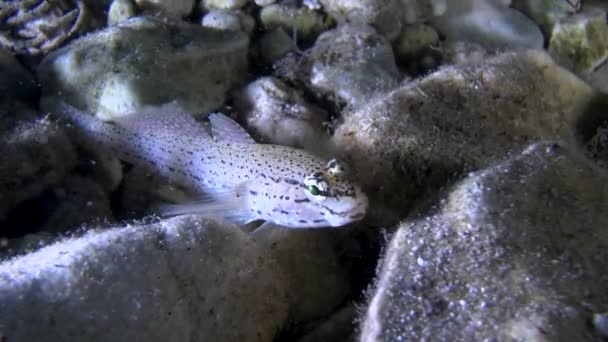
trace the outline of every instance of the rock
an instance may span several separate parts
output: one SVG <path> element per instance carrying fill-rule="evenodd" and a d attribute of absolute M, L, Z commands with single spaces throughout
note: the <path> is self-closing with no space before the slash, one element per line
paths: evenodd
<path fill-rule="evenodd" d="M 109 11 L 108 9 L 107 25 L 110 26 L 122 21 L 124 21 L 136 15 L 136 8 L 134 3 L 130 0 L 114 0 L 110 6 Z"/>
<path fill-rule="evenodd" d="M 512 6 L 514 8 L 525 14 L 534 20 L 543 30 L 548 36 L 550 36 L 554 26 L 558 22 L 579 11 L 581 7 L 581 1 L 579 0 L 570 1 L 556 0 L 544 0 L 540 1 L 536 0 L 514 0 Z"/>
<path fill-rule="evenodd" d="M 593 316 L 593 321 L 594 327 L 596 330 L 602 337 L 607 338 L 608 336 L 608 313 L 603 312 L 605 313 L 595 313 Z"/>
<path fill-rule="evenodd" d="M 356 24 L 359 26 L 369 25 L 375 28 L 379 34 L 384 35 L 388 40 L 392 40 L 396 38 L 401 30 L 405 18 L 404 9 L 400 0 L 320 0 L 326 11 L 340 22 L 346 22 Z"/>
<path fill-rule="evenodd" d="M 404 15 L 404 22 L 407 24 L 420 24 L 427 21 L 434 16 L 441 16 L 447 11 L 447 0 L 400 0 L 403 7 Z"/>
<path fill-rule="evenodd" d="M 22 66 L 12 53 L 5 49 L 0 47 L 0 78 L 3 80 L 0 83 L 0 103 L 4 103 L 6 101 L 11 101 L 18 100 L 27 102 L 28 101 L 34 102 L 38 95 L 38 88 L 33 75 L 26 69 Z"/>
<path fill-rule="evenodd" d="M 585 11 L 581 13 L 570 16 L 556 23 L 551 34 L 548 51 L 555 60 L 562 65 L 580 74 L 587 74 L 607 60 L 608 54 L 608 24 L 606 20 L 606 12 L 599 10 Z"/>
<path fill-rule="evenodd" d="M 262 8 L 260 12 L 260 20 L 263 27 L 267 30 L 272 30 L 277 28 L 281 28 L 287 32 L 291 32 L 296 31 L 298 40 L 302 39 L 306 41 L 314 40 L 320 33 L 328 29 L 333 25 L 333 21 L 328 17 L 323 15 L 304 6 L 300 7 L 295 7 L 282 4 L 272 4 Z"/>
<path fill-rule="evenodd" d="M 319 230 L 311 229 L 289 229 L 269 224 L 255 231 L 252 235 L 253 239 L 265 250 L 271 251 L 287 276 L 290 308 L 289 313 L 290 319 L 294 324 L 299 324 L 324 317 L 332 312 L 344 301 L 350 290 L 348 272 L 340 263 L 338 252 L 338 233 L 323 229 Z"/>
<path fill-rule="evenodd" d="M 5 102 L 0 104 L 0 159 L 0 221 L 4 220 L 9 212 L 23 202 L 33 198 L 58 185 L 75 164 L 75 155 L 72 145 L 61 129 L 45 118 L 40 120 L 34 111 L 24 105 L 16 103 Z M 0 235 L 8 233 L 2 229 Z"/>
<path fill-rule="evenodd" d="M 212 9 L 218 9 L 231 10 L 238 9 L 246 5 L 250 1 L 246 0 L 201 0 L 201 6 L 205 9 L 211 10 Z"/>
<path fill-rule="evenodd" d="M 255 4 L 261 7 L 266 6 L 267 6 L 276 2 L 278 0 L 255 0 Z"/>
<path fill-rule="evenodd" d="M 354 108 L 367 102 L 376 94 L 383 93 L 393 88 L 398 84 L 400 77 L 395 61 L 392 49 L 388 41 L 369 26 L 345 25 L 322 34 L 310 51 L 310 82 L 315 90 L 326 94 L 330 94 L 344 101 Z"/>
<path fill-rule="evenodd" d="M 195 1 L 193 0 L 134 0 L 138 7 L 147 12 L 156 13 L 160 13 L 167 16 L 180 18 L 188 16 L 193 10 Z"/>
<path fill-rule="evenodd" d="M 38 74 L 42 84 L 43 98 L 62 99 L 106 119 L 118 114 L 130 113 L 148 105 L 156 105 L 173 101 L 190 113 L 205 113 L 223 104 L 226 91 L 242 82 L 247 68 L 248 37 L 240 31 L 216 31 L 185 23 L 149 17 L 135 17 L 99 32 L 82 37 L 67 46 L 48 55 L 41 63 Z"/>
<path fill-rule="evenodd" d="M 58 203 L 44 224 L 41 228 L 42 231 L 53 233 L 64 233 L 75 230 L 84 224 L 90 226 L 93 224 L 114 219 L 108 194 L 100 185 L 89 179 L 77 176 L 73 176 L 67 178 L 61 185 L 53 189 L 57 197 Z"/>
<path fill-rule="evenodd" d="M 362 96 L 369 102 L 352 110 L 343 112 L 344 123 L 336 128 L 333 141 L 354 171 L 358 172 L 361 184 L 370 198 L 369 218 L 386 224 L 392 221 L 390 212 L 402 218 L 413 205 L 419 205 L 423 194 L 437 189 L 462 172 L 487 166 L 494 160 L 541 138 L 549 137 L 574 142 L 575 127 L 585 107 L 593 96 L 591 88 L 571 73 L 555 64 L 546 53 L 534 49 L 501 54 L 476 65 L 457 65 L 445 67 L 421 79 L 407 83 L 397 89 L 377 98 Z"/>
<path fill-rule="evenodd" d="M 327 115 L 323 110 L 310 104 L 294 89 L 290 88 L 281 80 L 271 77 L 263 77 L 245 87 L 241 93 L 238 103 L 239 112 L 243 115 L 248 126 L 263 142 L 305 148 L 309 150 L 323 150 L 328 141 L 323 124 L 323 122 Z"/>
<path fill-rule="evenodd" d="M 212 10 L 203 16 L 201 23 L 203 27 L 206 27 L 221 30 L 240 30 L 249 34 L 252 32 L 255 27 L 255 20 L 250 16 L 240 12 L 235 12 L 223 10 Z"/>
<path fill-rule="evenodd" d="M 586 149 L 588 157 L 589 157 L 601 166 L 608 169 L 608 119 L 603 122 L 597 127 L 593 136 L 589 140 L 586 145 Z"/>
<path fill-rule="evenodd" d="M 497 3 L 472 0 L 464 1 L 450 1 L 446 11 L 443 15 L 432 18 L 431 23 L 450 40 L 463 40 L 478 43 L 484 46 L 494 48 L 516 47 L 520 46 L 539 49 L 543 49 L 544 38 L 538 26 L 521 12 Z"/>
<path fill-rule="evenodd" d="M 296 48 L 295 44 L 290 36 L 281 28 L 277 28 L 277 29 L 265 32 L 262 35 L 257 42 L 256 49 L 257 55 L 263 64 L 271 65 L 276 61 L 290 52 L 294 52 Z"/>
<path fill-rule="evenodd" d="M 604 209 L 608 204 L 608 173 L 594 166 L 575 149 L 549 142 L 533 144 L 521 154 L 472 174 L 452 188 L 429 216 L 403 223 L 394 235 L 386 249 L 362 324 L 360 341 L 433 340 L 494 340 L 505 341 L 524 340 L 547 341 L 561 340 L 596 341 L 590 323 L 593 314 L 606 312 L 608 278 L 605 273 L 605 266 L 608 261 L 608 215 Z"/>
<path fill-rule="evenodd" d="M 48 341 L 80 340 L 95 341 L 143 339 L 147 341 L 186 341 L 191 340 L 228 341 L 271 341 L 287 315 L 286 290 L 284 279 L 273 259 L 235 226 L 189 217 L 182 217 L 148 225 L 91 231 L 79 238 L 70 238 L 27 255 L 0 263 L 0 330 L 7 339 L 17 341 L 43 340 Z"/>
<path fill-rule="evenodd" d="M 203 27 L 214 28 L 220 30 L 241 30 L 241 25 L 239 17 L 235 14 L 228 11 L 220 10 L 212 10 L 203 16 L 201 23 Z"/>
<path fill-rule="evenodd" d="M 356 340 L 353 335 L 353 322 L 356 317 L 356 307 L 352 303 L 334 312 L 329 318 L 309 333 L 298 339 L 298 342 L 332 341 L 354 341 Z"/>
<path fill-rule="evenodd" d="M 410 59 L 414 59 L 413 57 L 420 54 L 424 50 L 438 43 L 439 41 L 439 37 L 437 31 L 428 25 L 422 24 L 416 24 L 412 25 L 405 25 L 402 31 L 394 44 L 394 49 L 397 60 L 402 61 Z"/>

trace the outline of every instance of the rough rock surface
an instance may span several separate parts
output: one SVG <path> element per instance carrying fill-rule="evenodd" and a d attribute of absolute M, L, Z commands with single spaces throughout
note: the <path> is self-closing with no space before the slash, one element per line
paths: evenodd
<path fill-rule="evenodd" d="M 323 123 L 327 115 L 323 110 L 307 102 L 300 93 L 277 78 L 267 77 L 260 78 L 243 89 L 240 95 L 238 103 L 239 110 L 245 118 L 248 128 L 264 142 L 297 147 L 306 147 L 312 150 L 326 149 L 328 137 L 324 133 Z"/>
<path fill-rule="evenodd" d="M 348 22 L 356 24 L 366 24 L 372 26 L 381 34 L 390 40 L 396 38 L 400 31 L 405 17 L 404 12 L 405 8 L 399 0 L 320 0 L 326 11 L 340 22 Z"/>
<path fill-rule="evenodd" d="M 105 117 L 132 112 L 144 105 L 155 105 L 173 101 L 189 112 L 196 113 L 205 113 L 223 104 L 226 91 L 242 81 L 247 65 L 248 37 L 240 31 L 216 31 L 189 24 L 145 17 L 136 17 L 103 30 L 81 38 L 47 56 L 38 69 L 44 96 L 71 102 L 78 107 Z"/>
<path fill-rule="evenodd" d="M 48 119 L 38 118 L 34 110 L 22 104 L 10 102 L 5 102 L 0 105 L 0 159 L 0 220 L 5 219 L 8 212 L 24 201 L 32 198 L 60 183 L 75 164 L 76 160 L 72 145 L 62 130 Z"/>
<path fill-rule="evenodd" d="M 545 341 L 564 340 L 591 341 L 598 338 L 589 323 L 595 314 L 606 312 L 608 276 L 604 270 L 608 259 L 608 215 L 604 209 L 608 204 L 608 173 L 594 165 L 576 150 L 571 150 L 554 143 L 538 143 L 508 160 L 472 174 L 446 193 L 435 215 L 404 222 L 392 238 L 387 248 L 362 326 L 361 341 L 430 340 L 530 340 Z"/>
<path fill-rule="evenodd" d="M 357 107 L 369 101 L 370 97 L 387 91 L 393 88 L 398 84 L 400 77 L 390 43 L 370 26 L 362 25 L 343 25 L 335 29 L 324 32 L 317 40 L 315 44 L 310 50 L 310 82 L 315 90 L 331 95 L 344 101 L 352 107 Z"/>
<path fill-rule="evenodd" d="M 183 217 L 145 226 L 136 226 L 89 232 L 81 237 L 68 239 L 43 248 L 38 251 L 0 263 L 0 331 L 8 340 L 19 341 L 43 340 L 48 341 L 82 340 L 93 341 L 124 340 L 171 341 L 203 340 L 216 341 L 271 341 L 286 317 L 287 311 L 285 282 L 274 260 L 245 234 L 233 226 L 189 217 Z"/>
<path fill-rule="evenodd" d="M 361 183 L 373 199 L 369 203 L 384 203 L 394 207 L 396 212 L 406 215 L 408 206 L 417 202 L 420 195 L 431 189 L 445 185 L 448 180 L 465 170 L 483 167 L 510 152 L 540 138 L 553 138 L 573 141 L 574 126 L 593 93 L 589 86 L 568 71 L 556 65 L 546 53 L 530 50 L 503 54 L 476 65 L 458 65 L 446 67 L 421 79 L 411 82 L 352 111 L 344 113 L 344 123 L 337 128 L 333 139 L 336 145 L 350 158 L 352 167 L 360 172 Z M 381 211 L 382 219 L 388 218 L 386 211 Z"/>

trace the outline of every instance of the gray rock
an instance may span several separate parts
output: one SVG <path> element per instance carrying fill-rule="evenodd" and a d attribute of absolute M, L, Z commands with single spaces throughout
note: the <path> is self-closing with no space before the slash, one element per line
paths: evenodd
<path fill-rule="evenodd" d="M 113 0 L 108 10 L 107 22 L 108 26 L 110 26 L 127 19 L 135 16 L 137 10 L 135 5 L 132 0 Z"/>
<path fill-rule="evenodd" d="M 320 0 L 326 11 L 340 22 L 345 22 L 362 25 L 369 25 L 375 28 L 380 34 L 385 36 L 389 40 L 396 38 L 401 30 L 405 18 L 404 11 L 405 7 L 402 4 L 400 0 Z"/>
<path fill-rule="evenodd" d="M 61 341 L 70 340 L 109 341 L 143 340 L 150 341 L 189 341 L 198 340 L 221 341 L 271 341 L 287 315 L 286 290 L 284 279 L 273 259 L 237 227 L 190 217 L 182 217 L 149 225 L 90 231 L 81 237 L 67 239 L 30 254 L 0 263 L 0 330 L 7 339 L 17 341 Z"/>
<path fill-rule="evenodd" d="M 192 11 L 194 7 L 195 0 L 134 0 L 137 6 L 147 12 L 155 13 L 159 13 L 168 16 L 181 18 L 189 15 Z"/>
<path fill-rule="evenodd" d="M 298 324 L 325 317 L 336 309 L 344 300 L 349 293 L 350 287 L 348 272 L 339 261 L 339 232 L 323 229 L 319 230 L 311 229 L 287 229 L 282 227 L 269 224 L 253 232 L 252 237 L 263 249 L 272 253 L 287 276 L 289 305 L 289 318 L 293 323 Z"/>
<path fill-rule="evenodd" d="M 61 99 L 104 118 L 135 111 L 147 105 L 157 105 L 174 100 L 179 106 L 192 113 L 205 113 L 223 104 L 226 91 L 243 80 L 247 66 L 248 36 L 240 31 L 217 31 L 190 24 L 164 19 L 157 19 L 149 17 L 136 17 L 101 31 L 80 38 L 69 45 L 48 55 L 41 63 L 38 74 L 42 84 L 43 98 Z"/>
<path fill-rule="evenodd" d="M 24 105 L 8 101 L 0 104 L 0 159 L 0 220 L 5 219 L 8 212 L 24 201 L 35 197 L 44 191 L 52 188 L 60 183 L 75 164 L 76 160 L 72 145 L 61 129 L 47 119 L 40 119 L 34 111 Z"/>
<path fill-rule="evenodd" d="M 522 12 L 534 20 L 543 30 L 546 34 L 550 35 L 556 22 L 560 21 L 577 12 L 581 9 L 581 0 L 571 0 L 567 1 L 561 0 L 513 0 L 512 7 Z"/>
<path fill-rule="evenodd" d="M 442 15 L 432 18 L 431 23 L 450 40 L 460 40 L 474 42 L 489 47 L 495 48 L 514 47 L 521 46 L 530 48 L 543 49 L 544 37 L 538 26 L 521 12 L 505 6 L 499 2 L 487 1 L 465 0 L 467 1 L 449 1 L 446 12 Z"/>
<path fill-rule="evenodd" d="M 406 215 L 407 209 L 420 202 L 420 197 L 428 191 L 443 186 L 457 174 L 489 165 L 492 161 L 541 138 L 551 137 L 573 142 L 576 123 L 593 94 L 591 88 L 571 73 L 555 64 L 545 52 L 530 50 L 502 54 L 476 65 L 457 65 L 445 67 L 421 79 L 408 83 L 397 89 L 377 98 L 363 97 L 368 103 L 358 108 L 343 113 L 344 123 L 336 128 L 333 140 L 353 169 L 359 173 L 359 179 L 371 200 L 370 217 L 385 222 L 391 215 L 383 209 L 392 208 L 397 215 Z"/>
<path fill-rule="evenodd" d="M 211 10 L 202 17 L 201 26 L 221 30 L 240 30 L 242 29 L 240 20 L 239 16 L 229 11 L 223 10 Z"/>
<path fill-rule="evenodd" d="M 32 101 L 36 98 L 38 91 L 34 76 L 22 66 L 12 53 L 5 49 L 0 47 L 0 78 L 3 82 L 0 82 L 0 102 L 17 100 L 26 101 Z"/>
<path fill-rule="evenodd" d="M 296 46 L 291 36 L 287 34 L 285 30 L 281 28 L 277 28 L 277 29 L 265 32 L 257 42 L 255 52 L 262 64 L 271 65 L 276 61 L 290 52 L 296 51 Z"/>
<path fill-rule="evenodd" d="M 263 142 L 305 148 L 309 150 L 326 150 L 328 140 L 323 123 L 327 115 L 323 110 L 307 102 L 299 92 L 289 87 L 279 79 L 271 77 L 263 77 L 250 84 L 242 90 L 238 102 L 239 112 L 243 115 L 248 126 Z"/>
<path fill-rule="evenodd" d="M 114 219 L 110 204 L 109 194 L 98 184 L 90 179 L 77 176 L 73 176 L 67 178 L 63 183 L 53 189 L 56 194 L 58 202 L 56 206 L 40 230 L 52 233 L 63 233 L 80 227 L 84 224 L 90 226 L 97 223 Z"/>
<path fill-rule="evenodd" d="M 587 10 L 560 20 L 553 27 L 549 44 L 548 51 L 555 60 L 562 65 L 580 74 L 585 75 L 606 61 L 608 57 L 608 24 L 606 20 L 606 11 L 597 10 Z"/>
<path fill-rule="evenodd" d="M 471 341 L 493 340 L 506 341 L 555 341 L 560 340 L 597 341 L 590 323 L 593 313 L 602 313 L 606 311 L 608 278 L 605 271 L 608 260 L 608 212 L 604 209 L 608 204 L 608 173 L 592 164 L 575 149 L 571 150 L 554 143 L 536 143 L 521 154 L 483 170 L 472 174 L 446 193 L 434 214 L 402 224 L 392 238 L 386 250 L 362 325 L 361 341 L 430 340 Z"/>
<path fill-rule="evenodd" d="M 368 26 L 354 25 L 344 25 L 320 35 L 310 52 L 310 82 L 314 89 L 322 93 L 329 94 L 344 101 L 353 108 L 368 102 L 375 94 L 383 93 L 395 87 L 400 79 L 399 71 L 396 66 L 392 48 L 389 42 L 372 28 Z"/>

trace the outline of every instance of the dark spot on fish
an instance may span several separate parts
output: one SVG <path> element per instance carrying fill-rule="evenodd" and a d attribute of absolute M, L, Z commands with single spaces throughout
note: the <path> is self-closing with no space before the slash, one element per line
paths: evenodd
<path fill-rule="evenodd" d="M 294 199 L 294 202 L 297 203 L 302 203 L 309 202 L 311 201 L 307 198 L 302 198 L 304 199 Z"/>
<path fill-rule="evenodd" d="M 279 212 L 282 214 L 286 214 L 284 215 L 290 214 L 286 211 L 282 210 Z"/>
<path fill-rule="evenodd" d="M 307 223 L 307 221 L 305 220 L 300 220 L 297 222 L 302 223 Z"/>
<path fill-rule="evenodd" d="M 317 219 L 312 221 L 315 223 L 318 223 L 326 221 L 322 219 L 321 219 Z"/>
<path fill-rule="evenodd" d="M 251 190 L 248 192 L 252 195 L 256 196 L 257 194 L 257 192 L 252 190 Z"/>
<path fill-rule="evenodd" d="M 284 178 L 283 180 L 287 183 L 293 185 L 297 185 L 301 183 L 296 180 L 288 178 Z"/>

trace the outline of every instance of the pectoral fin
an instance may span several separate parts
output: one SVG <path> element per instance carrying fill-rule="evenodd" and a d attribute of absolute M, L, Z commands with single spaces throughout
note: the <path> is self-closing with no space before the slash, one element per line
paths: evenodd
<path fill-rule="evenodd" d="M 238 123 L 221 113 L 213 113 L 209 115 L 209 119 L 211 126 L 212 134 L 216 139 L 229 142 L 251 144 L 257 143 Z"/>

